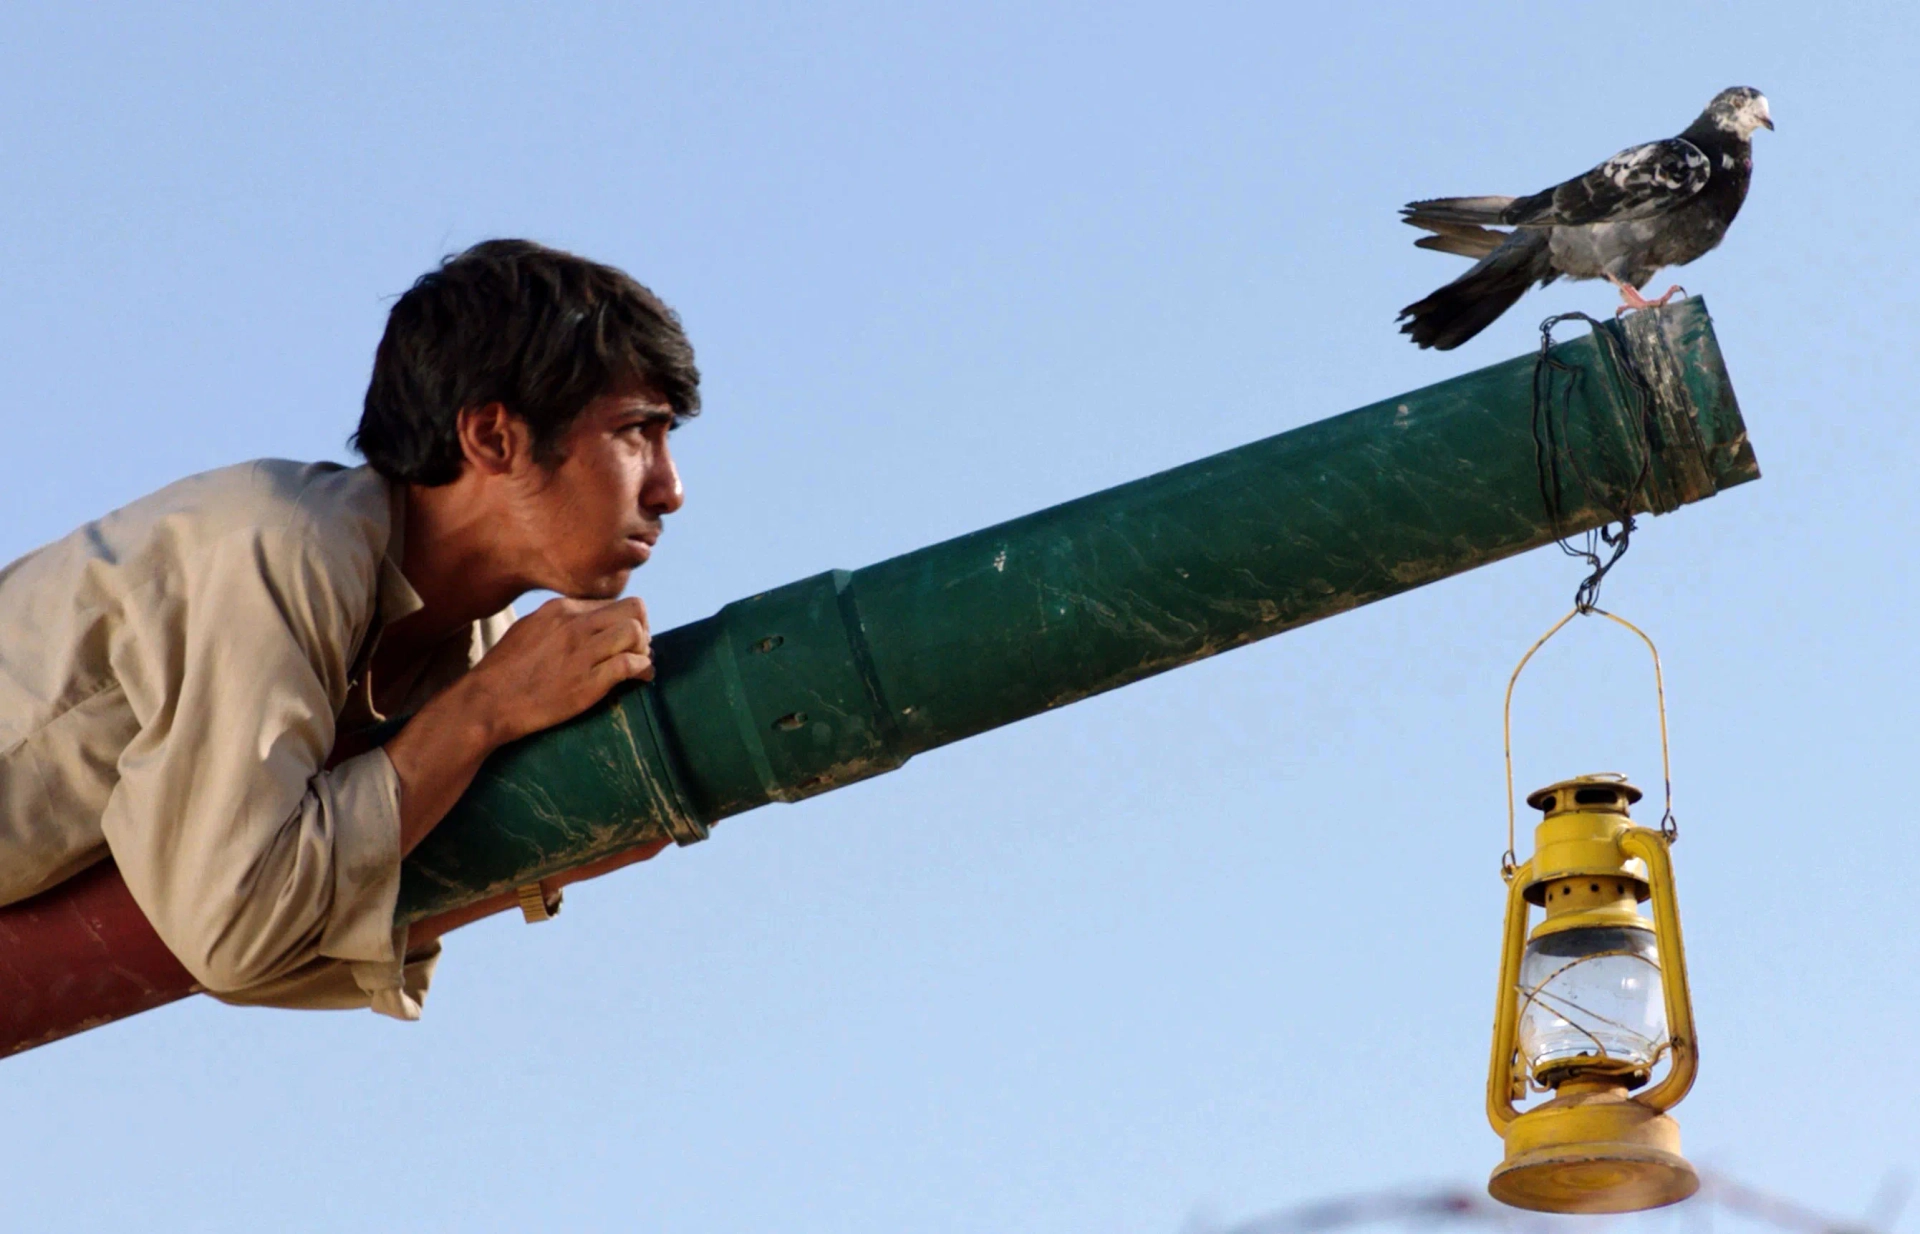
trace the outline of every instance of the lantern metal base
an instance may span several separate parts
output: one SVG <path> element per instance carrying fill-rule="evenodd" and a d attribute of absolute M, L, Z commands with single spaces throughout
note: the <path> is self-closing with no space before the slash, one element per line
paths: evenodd
<path fill-rule="evenodd" d="M 1493 1172 L 1488 1189 L 1493 1198 L 1518 1208 L 1562 1214 L 1591 1214 L 1641 1211 L 1673 1204 L 1694 1194 L 1701 1184 L 1694 1168 L 1681 1155 L 1677 1122 L 1630 1098 L 1623 1087 L 1581 1087 L 1584 1091 L 1564 1092 L 1548 1103 L 1520 1115 L 1509 1126 L 1505 1136 L 1506 1160 Z"/>

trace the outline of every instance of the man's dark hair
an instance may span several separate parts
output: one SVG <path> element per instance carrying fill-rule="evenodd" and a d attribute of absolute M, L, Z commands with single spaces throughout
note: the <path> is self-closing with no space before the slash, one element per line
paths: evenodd
<path fill-rule="evenodd" d="M 663 396 L 679 419 L 699 410 L 698 372 L 690 344 L 675 313 L 645 287 L 618 269 L 524 240 L 496 239 L 476 244 L 418 279 L 394 304 L 378 348 L 358 430 L 350 442 L 380 474 L 392 480 L 436 487 L 457 480 L 464 460 L 455 425 L 460 410 L 499 402 L 531 428 L 537 460 L 554 462 L 560 437 L 590 401 L 625 381 L 639 381 Z"/>

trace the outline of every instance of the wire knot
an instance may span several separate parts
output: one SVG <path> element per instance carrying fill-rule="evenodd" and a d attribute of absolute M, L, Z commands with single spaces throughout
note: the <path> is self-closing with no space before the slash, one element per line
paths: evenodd
<path fill-rule="evenodd" d="M 1559 543 L 1564 553 L 1586 560 L 1591 570 L 1576 589 L 1573 607 L 1583 615 L 1591 615 L 1598 607 L 1601 585 L 1606 575 L 1627 551 L 1632 533 L 1636 527 L 1635 519 L 1628 514 L 1617 525 L 1619 530 L 1613 531 L 1614 523 L 1587 534 L 1583 546 L 1577 547 L 1564 540 Z M 1612 550 L 1603 560 L 1599 550 L 1602 545 Z"/>

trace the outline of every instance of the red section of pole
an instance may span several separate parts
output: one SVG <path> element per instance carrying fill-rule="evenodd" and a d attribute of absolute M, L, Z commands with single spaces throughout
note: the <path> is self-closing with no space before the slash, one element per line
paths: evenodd
<path fill-rule="evenodd" d="M 198 991 L 194 979 L 165 946 L 132 897 L 110 859 L 29 900 L 0 909 L 0 1058 L 130 1015 L 157 1007 Z"/>
<path fill-rule="evenodd" d="M 111 857 L 27 901 L 0 908 L 0 1059 L 169 1003 L 200 991 L 196 981 L 169 951 L 134 900 Z M 361 733 L 342 737 L 324 765 L 329 768 L 372 747 Z"/>

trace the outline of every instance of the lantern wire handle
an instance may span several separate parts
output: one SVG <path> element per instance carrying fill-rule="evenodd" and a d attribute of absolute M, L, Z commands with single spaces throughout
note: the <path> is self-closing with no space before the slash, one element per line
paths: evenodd
<path fill-rule="evenodd" d="M 1662 756 L 1665 809 L 1660 824 L 1660 834 L 1669 844 L 1677 841 L 1678 827 L 1673 808 L 1670 753 L 1662 665 L 1657 647 L 1645 632 L 1630 622 L 1604 609 L 1576 606 L 1549 629 L 1527 650 L 1511 676 L 1506 690 L 1503 725 L 1508 813 L 1507 846 L 1501 865 L 1503 878 L 1510 881 L 1516 867 L 1516 801 L 1514 789 L 1511 716 L 1513 695 L 1519 677 L 1534 655 L 1552 638 L 1575 618 L 1589 613 L 1605 617 L 1635 634 L 1649 648 L 1654 668 Z"/>

